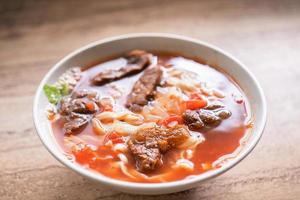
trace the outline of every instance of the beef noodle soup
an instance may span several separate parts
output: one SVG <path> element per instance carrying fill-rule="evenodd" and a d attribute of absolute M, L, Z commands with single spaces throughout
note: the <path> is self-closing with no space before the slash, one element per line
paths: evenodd
<path fill-rule="evenodd" d="M 51 125 L 53 133 L 59 145 L 68 158 L 85 168 L 115 179 L 133 182 L 151 183 L 168 182 L 188 178 L 221 167 L 235 157 L 242 145 L 251 127 L 250 114 L 248 107 L 248 100 L 236 83 L 224 73 L 197 61 L 174 54 L 154 54 L 140 50 L 134 50 L 120 57 L 105 61 L 90 67 L 73 67 L 60 76 L 54 84 L 44 86 L 44 91 L 50 103 L 47 109 L 47 115 Z"/>

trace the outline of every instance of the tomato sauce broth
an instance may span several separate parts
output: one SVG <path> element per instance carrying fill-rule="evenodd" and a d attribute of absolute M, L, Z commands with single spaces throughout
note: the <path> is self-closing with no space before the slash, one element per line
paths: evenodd
<path fill-rule="evenodd" d="M 197 73 L 202 80 L 212 87 L 217 88 L 226 94 L 226 98 L 220 99 L 233 114 L 229 119 L 225 120 L 217 127 L 209 130 L 205 130 L 200 133 L 205 140 L 198 144 L 191 159 L 194 164 L 194 170 L 190 171 L 180 168 L 176 168 L 172 167 L 182 152 L 176 149 L 168 152 L 163 156 L 163 165 L 153 172 L 142 175 L 140 174 L 133 178 L 126 176 L 118 166 L 111 165 L 114 159 L 100 160 L 90 163 L 87 152 L 82 158 L 79 163 L 110 178 L 133 182 L 149 183 L 166 182 L 180 180 L 194 175 L 198 175 L 206 171 L 215 169 L 222 166 L 222 158 L 235 158 L 235 153 L 241 146 L 241 142 L 249 131 L 249 120 L 251 115 L 248 104 L 247 98 L 239 87 L 230 77 L 215 69 L 190 59 L 179 56 L 169 55 L 158 55 L 158 63 L 167 66 L 172 65 L 172 66 Z M 99 87 L 90 85 L 90 78 L 94 75 L 105 69 L 118 68 L 126 64 L 126 60 L 122 58 L 118 58 L 103 62 L 87 69 L 83 72 L 83 76 L 75 90 L 84 89 L 90 89 L 97 90 L 102 95 L 114 95 L 117 91 L 110 92 L 111 86 L 106 85 Z M 123 106 L 127 95 L 131 90 L 132 86 L 142 73 L 113 82 L 113 84 L 121 88 L 123 94 L 115 101 L 119 106 Z M 95 134 L 90 123 L 80 134 L 76 135 L 87 143 L 101 148 L 103 145 L 104 136 L 100 136 Z M 59 145 L 65 153 L 72 154 L 72 149 L 64 144 L 63 122 L 60 119 L 52 122 L 52 127 L 53 133 Z M 125 153 L 129 161 L 126 165 L 128 171 L 135 171 L 135 165 L 134 160 L 130 153 Z M 102 151 L 103 157 L 112 155 L 112 151 Z M 78 161 L 78 157 L 75 156 Z"/>

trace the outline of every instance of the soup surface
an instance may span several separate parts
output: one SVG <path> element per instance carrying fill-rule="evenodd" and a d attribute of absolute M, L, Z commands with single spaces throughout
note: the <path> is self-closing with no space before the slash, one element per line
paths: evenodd
<path fill-rule="evenodd" d="M 221 167 L 236 156 L 251 126 L 249 118 L 248 100 L 236 83 L 225 74 L 213 68 L 196 61 L 178 55 L 154 54 L 139 50 L 135 50 L 121 57 L 102 62 L 91 67 L 74 67 L 60 76 L 54 85 L 44 85 L 44 91 L 50 102 L 47 114 L 56 140 L 68 158 L 84 167 L 111 178 L 133 182 L 153 183 L 174 181 L 187 178 Z"/>

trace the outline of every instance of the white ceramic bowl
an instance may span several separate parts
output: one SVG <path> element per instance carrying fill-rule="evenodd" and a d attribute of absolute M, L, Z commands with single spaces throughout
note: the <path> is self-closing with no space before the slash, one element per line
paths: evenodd
<path fill-rule="evenodd" d="M 34 101 L 33 113 L 35 126 L 38 134 L 41 140 L 50 153 L 58 160 L 66 166 L 84 176 L 94 180 L 113 189 L 129 193 L 144 194 L 162 194 L 180 191 L 195 187 L 199 183 L 221 174 L 234 166 L 249 154 L 261 137 L 266 121 L 266 101 L 262 89 L 255 78 L 242 63 L 232 56 L 220 49 L 209 44 L 193 39 L 177 35 L 148 33 L 144 34 L 135 34 L 118 36 L 94 42 L 75 51 L 65 57 L 54 66 L 46 75 L 38 87 Z M 247 96 L 250 102 L 250 106 L 254 121 L 254 124 L 251 135 L 245 146 L 235 159 L 220 168 L 201 174 L 194 178 L 172 182 L 162 183 L 137 183 L 127 182 L 109 178 L 96 173 L 84 168 L 77 164 L 72 162 L 65 157 L 59 148 L 53 136 L 47 119 L 45 113 L 45 109 L 48 102 L 43 92 L 42 88 L 45 83 L 54 83 L 59 75 L 60 75 L 70 67 L 75 66 L 81 66 L 103 58 L 127 52 L 134 49 L 143 49 L 149 51 L 176 52 L 189 57 L 197 57 L 203 59 L 209 64 L 216 65 L 233 78 L 243 90 Z"/>

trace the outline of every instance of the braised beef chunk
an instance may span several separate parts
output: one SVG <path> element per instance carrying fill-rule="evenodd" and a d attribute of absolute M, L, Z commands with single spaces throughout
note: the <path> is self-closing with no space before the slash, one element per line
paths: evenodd
<path fill-rule="evenodd" d="M 139 79 L 134 85 L 130 94 L 128 95 L 126 105 L 127 108 L 134 112 L 138 112 L 141 111 L 142 107 L 148 103 L 148 101 L 154 98 L 154 92 L 157 85 L 159 85 L 161 79 L 162 73 L 160 66 L 156 66 L 146 69 L 142 76 Z"/>
<path fill-rule="evenodd" d="M 67 122 L 64 124 L 64 128 L 65 134 L 77 134 L 81 132 L 88 124 L 92 117 L 91 115 L 87 115 L 81 114 L 71 113 L 70 116 L 68 116 L 65 118 Z"/>
<path fill-rule="evenodd" d="M 92 114 L 98 111 L 99 109 L 99 105 L 98 107 L 99 102 L 99 98 L 97 96 L 97 92 L 93 91 L 84 90 L 80 90 L 75 92 L 74 92 L 71 97 L 66 97 L 62 99 L 60 105 L 59 109 L 59 113 L 64 116 L 69 115 L 72 113 L 88 114 Z"/>
<path fill-rule="evenodd" d="M 221 123 L 221 119 L 220 118 L 214 111 L 202 109 L 199 109 L 197 112 L 200 118 L 204 124 L 210 126 L 208 125 L 216 126 L 220 124 Z"/>
<path fill-rule="evenodd" d="M 90 99 L 97 98 L 98 93 L 95 91 L 83 89 L 82 90 L 76 91 L 72 94 L 72 97 L 77 98 L 82 98 L 86 97 Z"/>
<path fill-rule="evenodd" d="M 145 172 L 154 170 L 162 164 L 162 156 L 158 148 L 152 148 L 148 147 L 148 148 L 142 143 L 133 143 L 133 141 L 131 139 L 128 143 L 130 150 L 136 161 L 136 166 L 139 171 Z"/>
<path fill-rule="evenodd" d="M 205 109 L 209 110 L 213 110 L 221 108 L 224 108 L 226 106 L 224 104 L 219 101 L 215 101 L 210 103 L 208 103 L 210 104 L 206 106 Z"/>
<path fill-rule="evenodd" d="M 184 122 L 191 130 L 198 131 L 202 129 L 203 128 L 209 128 L 218 126 L 222 121 L 230 117 L 232 113 L 221 106 L 220 105 L 222 104 L 216 104 L 214 105 L 215 109 L 212 109 L 214 108 L 208 106 L 204 109 L 194 110 L 188 110 L 183 113 L 183 116 Z"/>
<path fill-rule="evenodd" d="M 171 128 L 160 127 L 156 127 L 140 129 L 136 134 L 132 135 L 128 142 L 128 147 L 136 162 L 136 166 L 139 171 L 143 172 L 147 172 L 152 171 L 158 167 L 162 164 L 162 155 L 172 148 L 175 148 L 182 144 L 187 140 L 190 135 L 187 129 L 183 126 L 178 125 Z"/>
<path fill-rule="evenodd" d="M 198 130 L 204 127 L 204 124 L 200 118 L 200 117 L 197 111 L 191 110 L 187 110 L 183 115 L 184 123 L 188 125 L 188 127 L 192 130 Z"/>
<path fill-rule="evenodd" d="M 162 145 L 159 141 L 160 150 L 163 152 L 164 152 L 172 148 L 175 148 L 181 145 L 182 144 L 189 138 L 190 134 L 186 127 L 182 125 L 178 125 L 167 129 L 165 136 L 161 137 L 165 140 L 166 140 L 168 145 L 166 147 L 166 144 Z"/>
<path fill-rule="evenodd" d="M 218 115 L 217 116 L 224 120 L 225 119 L 229 118 L 231 116 L 231 112 L 228 110 L 224 109 L 220 109 L 214 112 Z"/>
<path fill-rule="evenodd" d="M 124 57 L 127 59 L 127 65 L 119 69 L 112 69 L 101 72 L 94 77 L 92 79 L 92 84 L 100 86 L 106 84 L 113 81 L 118 80 L 124 77 L 136 74 L 140 72 L 150 65 L 151 63 L 152 54 L 139 50 L 134 50 Z"/>
<path fill-rule="evenodd" d="M 60 105 L 58 111 L 65 121 L 64 128 L 66 134 L 75 134 L 80 132 L 88 123 L 91 119 L 94 113 L 95 113 L 100 110 L 99 105 L 99 99 L 97 93 L 93 91 L 81 90 L 73 93 L 71 97 L 66 97 L 61 100 Z"/>

